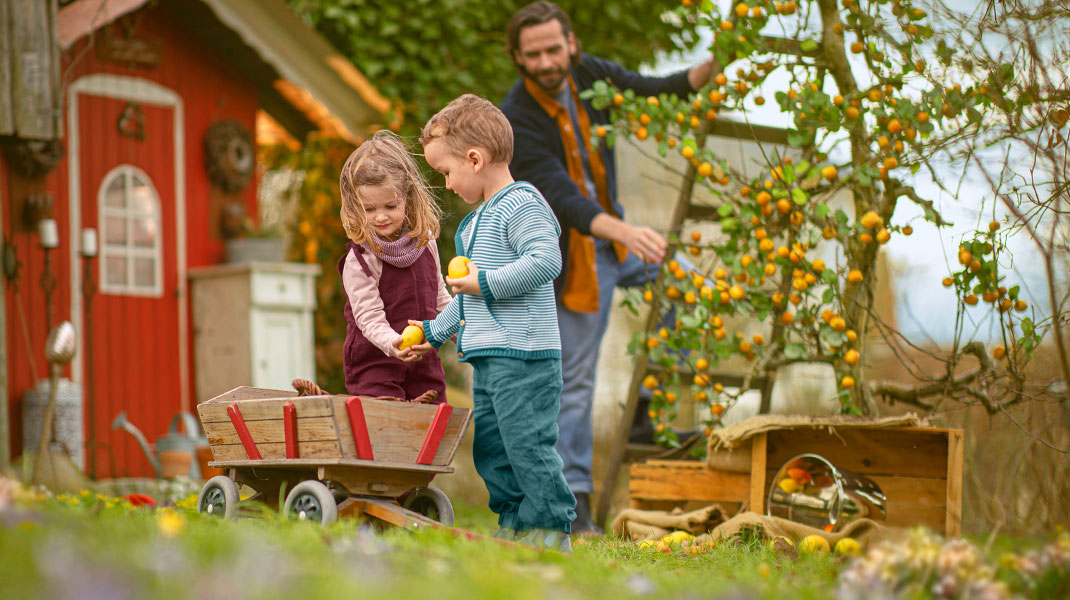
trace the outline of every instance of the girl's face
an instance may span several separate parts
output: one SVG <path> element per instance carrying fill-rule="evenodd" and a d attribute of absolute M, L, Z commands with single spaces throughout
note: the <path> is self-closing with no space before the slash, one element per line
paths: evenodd
<path fill-rule="evenodd" d="M 393 187 L 386 185 L 363 185 L 358 192 L 364 207 L 367 220 L 368 228 L 380 238 L 391 241 L 397 240 L 402 231 L 406 215 L 406 202 L 404 198 L 399 196 Z"/>

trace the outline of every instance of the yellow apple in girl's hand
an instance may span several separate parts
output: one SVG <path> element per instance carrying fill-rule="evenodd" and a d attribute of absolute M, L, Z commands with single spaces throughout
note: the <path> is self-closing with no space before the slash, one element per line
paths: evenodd
<path fill-rule="evenodd" d="M 447 272 L 448 276 L 452 279 L 457 279 L 468 275 L 469 271 L 467 265 L 470 261 L 467 257 L 461 256 L 456 256 L 448 263 Z"/>
<path fill-rule="evenodd" d="M 424 333 L 422 327 L 413 325 L 409 325 L 402 331 L 401 336 L 402 340 L 398 350 L 402 350 L 422 343 L 425 341 Z"/>

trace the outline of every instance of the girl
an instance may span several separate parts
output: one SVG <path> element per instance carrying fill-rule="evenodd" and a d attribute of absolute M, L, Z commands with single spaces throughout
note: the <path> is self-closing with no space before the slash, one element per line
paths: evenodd
<path fill-rule="evenodd" d="M 437 403 L 445 402 L 445 375 L 437 353 L 424 356 L 433 348 L 426 342 L 400 350 L 400 332 L 412 320 L 432 319 L 452 300 L 442 277 L 436 241 L 440 231 L 439 219 L 441 212 L 416 164 L 397 135 L 383 129 L 355 150 L 345 162 L 340 176 L 341 222 L 350 242 L 337 265 L 346 294 L 345 316 L 348 324 L 344 350 L 344 370 L 347 392 L 352 395 L 383 396 Z"/>

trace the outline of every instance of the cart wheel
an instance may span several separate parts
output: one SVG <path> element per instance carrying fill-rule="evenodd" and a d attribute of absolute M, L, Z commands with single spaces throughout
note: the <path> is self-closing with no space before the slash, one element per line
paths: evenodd
<path fill-rule="evenodd" d="M 454 523 L 454 510 L 451 502 L 444 492 L 437 488 L 431 487 L 422 487 L 411 490 L 404 500 L 403 507 L 423 515 L 444 525 L 451 527 Z"/>
<path fill-rule="evenodd" d="M 236 483 L 225 475 L 214 476 L 207 481 L 200 492 L 197 503 L 197 511 L 225 519 L 236 518 L 236 506 L 239 499 L 239 493 Z"/>
<path fill-rule="evenodd" d="M 315 480 L 306 480 L 295 486 L 286 497 L 283 509 L 283 518 L 295 520 L 305 520 L 324 525 L 337 521 L 337 506 L 333 494 L 322 482 Z"/>

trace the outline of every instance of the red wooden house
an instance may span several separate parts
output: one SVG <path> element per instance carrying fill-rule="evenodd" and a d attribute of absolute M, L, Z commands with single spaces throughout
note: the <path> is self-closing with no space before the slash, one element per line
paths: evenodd
<path fill-rule="evenodd" d="M 112 446 L 118 468 L 111 474 L 105 458 L 95 453 L 98 476 L 150 475 L 151 467 L 129 435 L 109 430 L 110 420 L 122 409 L 152 440 L 166 431 L 171 416 L 195 403 L 188 271 L 222 261 L 225 209 L 243 205 L 248 214 L 256 214 L 256 178 L 240 183 L 252 168 L 254 147 L 243 133 L 272 131 L 299 140 L 316 131 L 358 140 L 390 107 L 360 73 L 278 0 L 77 0 L 57 3 L 38 0 L 0 0 L 0 25 L 16 29 L 0 32 L 10 56 L 20 56 L 19 44 L 51 36 L 54 66 L 37 72 L 38 78 L 56 77 L 58 92 L 31 100 L 52 104 L 42 120 L 18 122 L 30 96 L 9 93 L 0 78 L 0 113 L 0 174 L 0 225 L 7 243 L 9 266 L 19 262 L 18 279 L 5 286 L 0 322 L 0 409 L 7 408 L 8 440 L 0 452 L 22 453 L 20 398 L 36 379 L 48 377 L 43 349 L 47 324 L 70 319 L 79 331 L 80 353 L 63 375 L 85 386 L 92 379 L 94 437 Z M 31 138 L 48 138 L 49 128 L 64 148 L 47 174 L 33 173 L 11 149 Z M 86 227 L 99 231 L 100 256 L 90 262 L 89 279 L 96 289 L 91 305 L 92 336 L 86 339 L 80 233 Z M 57 222 L 59 246 L 50 253 L 48 269 L 56 278 L 48 316 L 41 277 L 48 278 L 36 224 L 47 215 Z M 225 122 L 231 131 L 220 156 L 208 158 L 222 163 L 224 178 L 208 173 L 204 138 L 214 125 Z M 15 91 L 34 73 L 27 69 L 5 84 Z M 36 21 L 19 20 L 20 11 L 38 12 Z M 50 146 L 34 148 L 47 158 Z M 93 365 L 85 363 L 91 345 Z"/>

